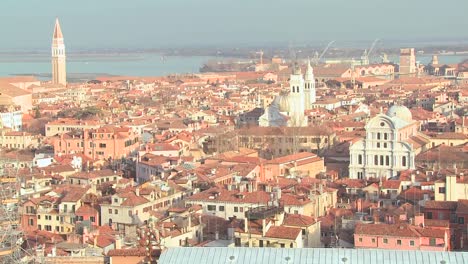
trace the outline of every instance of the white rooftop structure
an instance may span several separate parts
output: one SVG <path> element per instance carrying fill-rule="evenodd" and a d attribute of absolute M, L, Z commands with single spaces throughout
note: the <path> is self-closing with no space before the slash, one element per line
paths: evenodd
<path fill-rule="evenodd" d="M 177 248 L 170 248 L 163 252 L 158 263 L 163 264 L 189 263 L 191 264 L 230 263 L 283 264 L 338 264 L 342 263 L 351 264 L 456 264 L 464 264 L 468 263 L 468 252 L 445 252 L 423 251 L 384 250 L 376 249 L 353 249 L 331 248 L 305 248 L 301 249 L 287 248 L 212 248 L 194 247 L 188 248 L 181 247 Z"/>

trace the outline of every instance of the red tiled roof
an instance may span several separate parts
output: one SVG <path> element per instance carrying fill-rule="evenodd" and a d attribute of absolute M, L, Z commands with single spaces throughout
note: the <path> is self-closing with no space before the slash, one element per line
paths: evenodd
<path fill-rule="evenodd" d="M 297 214 L 287 214 L 283 222 L 283 225 L 287 226 L 306 227 L 310 226 L 316 223 L 315 219 L 313 217 Z"/>
<path fill-rule="evenodd" d="M 382 183 L 382 189 L 399 189 L 401 184 L 401 181 L 397 180 L 387 180 Z"/>
<path fill-rule="evenodd" d="M 451 210 L 455 210 L 457 207 L 457 202 L 447 201 L 437 201 L 429 200 L 431 201 L 426 201 L 425 205 L 425 209 L 436 209 Z"/>
<path fill-rule="evenodd" d="M 210 200 L 215 201 L 233 202 L 244 203 L 257 203 L 266 204 L 270 199 L 270 195 L 266 192 L 262 191 L 250 192 L 239 192 L 239 190 L 229 190 L 217 187 L 212 188 L 207 190 L 200 193 L 195 194 L 192 196 L 187 198 L 188 201 L 195 201 L 199 200 L 208 201 Z"/>
<path fill-rule="evenodd" d="M 405 224 L 357 224 L 355 228 L 355 235 L 366 235 L 383 236 L 406 237 L 419 237 L 419 234 L 412 229 L 409 225 Z"/>
<path fill-rule="evenodd" d="M 302 232 L 300 228 L 291 227 L 279 226 L 271 226 L 267 232 L 266 231 L 265 237 L 276 238 L 293 240 L 297 239 L 297 238 L 301 233 Z"/>
<path fill-rule="evenodd" d="M 144 248 L 131 248 L 129 249 L 118 249 L 108 250 L 110 251 L 106 254 L 109 256 L 146 256 L 146 252 Z"/>

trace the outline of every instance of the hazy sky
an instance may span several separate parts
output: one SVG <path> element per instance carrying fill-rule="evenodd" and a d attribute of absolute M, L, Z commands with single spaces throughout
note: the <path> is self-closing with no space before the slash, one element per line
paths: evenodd
<path fill-rule="evenodd" d="M 67 46 L 77 48 L 156 47 L 206 45 L 240 45 L 270 43 L 293 43 L 297 44 L 318 43 L 325 43 L 331 40 L 346 41 L 369 40 L 369 44 L 375 38 L 399 40 L 468 39 L 468 0 L 446 0 L 442 1 L 430 0 L 0 0 L 0 50 L 24 48 L 33 49 L 49 49 L 55 17 L 59 17 Z"/>

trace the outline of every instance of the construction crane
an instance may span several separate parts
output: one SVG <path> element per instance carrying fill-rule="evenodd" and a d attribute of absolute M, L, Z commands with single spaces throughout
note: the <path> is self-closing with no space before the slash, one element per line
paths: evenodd
<path fill-rule="evenodd" d="M 368 65 L 369 63 L 369 58 L 372 53 L 373 52 L 376 45 L 378 41 L 381 41 L 378 38 L 374 40 L 369 50 L 365 50 L 362 56 L 361 57 L 361 65 Z"/>
<path fill-rule="evenodd" d="M 317 51 L 315 54 L 314 59 L 314 64 L 317 65 L 318 65 L 318 64 L 322 58 L 326 53 L 331 46 L 335 41 L 333 40 L 334 41 L 330 41 L 324 49 L 320 55 L 319 56 Z"/>

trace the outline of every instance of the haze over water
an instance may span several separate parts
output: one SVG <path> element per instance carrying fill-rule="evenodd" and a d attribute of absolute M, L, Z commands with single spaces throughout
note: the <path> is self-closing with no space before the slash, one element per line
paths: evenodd
<path fill-rule="evenodd" d="M 213 60 L 222 60 L 225 58 L 220 58 L 205 56 L 171 56 L 163 57 L 156 53 L 123 53 L 125 54 L 93 55 L 88 54 L 86 55 L 72 54 L 67 57 L 67 69 L 70 75 L 77 74 L 88 74 L 89 76 L 110 75 L 141 76 L 162 76 L 177 73 L 198 73 L 201 66 L 208 61 Z M 0 76 L 23 75 L 27 74 L 48 76 L 51 71 L 51 66 L 50 57 L 46 54 L 34 55 L 13 54 L 0 56 Z M 439 62 L 448 64 L 458 63 L 464 59 L 468 59 L 468 54 L 462 55 L 439 55 Z M 431 60 L 431 55 L 418 55 L 417 60 L 421 63 L 427 64 Z M 398 57 L 393 56 L 389 58 L 397 63 Z"/>

